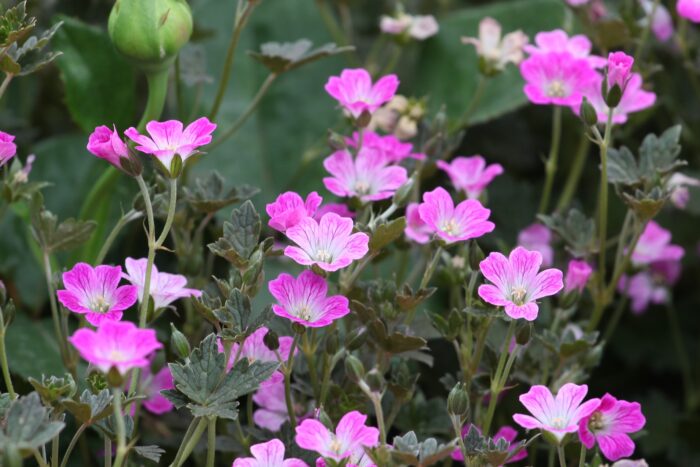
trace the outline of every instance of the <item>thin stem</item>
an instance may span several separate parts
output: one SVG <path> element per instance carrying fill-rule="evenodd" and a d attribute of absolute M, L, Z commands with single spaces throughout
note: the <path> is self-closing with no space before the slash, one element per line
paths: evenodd
<path fill-rule="evenodd" d="M 207 450 L 206 467 L 214 467 L 215 463 L 216 439 L 216 417 L 209 418 L 208 425 Z"/>
<path fill-rule="evenodd" d="M 587 451 L 585 446 L 581 443 L 580 453 L 579 460 L 579 467 L 584 467 L 585 465 L 586 453 Z"/>
<path fill-rule="evenodd" d="M 453 129 L 455 131 L 468 127 L 471 118 L 479 103 L 482 98 L 488 82 L 488 78 L 484 74 L 479 74 L 479 78 L 474 92 L 464 112 L 457 122 Z"/>
<path fill-rule="evenodd" d="M 171 465 L 171 467 L 179 467 L 185 462 L 198 443 L 204 431 L 207 427 L 207 418 L 196 418 L 192 421 L 199 420 L 199 421 L 192 433 L 192 435 L 186 443 L 181 444 L 180 450 L 178 452 L 175 459 Z"/>
<path fill-rule="evenodd" d="M 545 172 L 546 174 L 545 183 L 538 211 L 541 215 L 547 212 L 552 189 L 557 168 L 561 137 L 562 123 L 562 106 L 553 106 L 552 130 L 550 150 L 545 166 Z"/>
<path fill-rule="evenodd" d="M 317 349 L 313 341 L 310 343 L 306 332 L 303 337 L 303 342 L 302 349 L 306 359 L 309 372 L 310 380 L 315 397 L 318 397 L 320 389 L 319 385 L 318 374 L 316 366 L 315 353 Z"/>
<path fill-rule="evenodd" d="M 98 265 L 102 263 L 112 245 L 119 234 L 126 225 L 142 215 L 136 211 L 132 210 L 120 217 L 105 241 L 99 252 L 94 264 Z"/>
<path fill-rule="evenodd" d="M 51 453 L 51 467 L 59 467 L 59 458 L 60 438 L 58 434 L 52 439 L 51 448 L 52 452 Z"/>
<path fill-rule="evenodd" d="M 567 467 L 566 462 L 564 450 L 564 448 L 561 444 L 557 447 L 557 451 L 559 460 L 560 467 Z"/>
<path fill-rule="evenodd" d="M 43 262 L 50 303 L 50 307 L 55 331 L 60 353 L 65 364 L 70 367 L 69 362 L 69 357 L 65 342 L 67 342 L 63 333 L 61 320 L 54 290 L 51 260 L 48 252 L 44 250 L 43 257 Z"/>
<path fill-rule="evenodd" d="M 392 51 L 390 57 L 385 66 L 381 71 L 381 75 L 386 75 L 393 71 L 396 66 L 399 62 L 404 48 L 397 44 L 393 44 Z"/>
<path fill-rule="evenodd" d="M 4 79 L 0 85 L 0 99 L 3 99 L 2 98 L 14 76 L 13 74 L 6 74 L 6 75 Z"/>
<path fill-rule="evenodd" d="M 603 339 L 605 341 L 609 343 L 615 331 L 624 312 L 629 301 L 628 293 L 627 291 L 628 287 L 627 286 L 624 294 L 620 299 L 608 323 Z"/>
<path fill-rule="evenodd" d="M 316 0 L 317 7 L 323 21 L 328 31 L 335 42 L 339 45 L 349 45 L 350 43 L 344 32 L 336 20 L 325 0 Z"/>
<path fill-rule="evenodd" d="M 344 295 L 349 292 L 360 275 L 366 267 L 371 261 L 374 257 L 374 254 L 369 254 L 363 258 L 356 266 L 349 277 L 341 283 L 341 290 Z"/>
<path fill-rule="evenodd" d="M 6 325 L 4 319 L 4 315 L 0 310 L 0 364 L 2 367 L 2 372 L 4 381 L 11 400 L 15 400 L 17 396 L 14 389 L 9 368 L 6 352 L 5 338 L 6 332 Z"/>
<path fill-rule="evenodd" d="M 234 22 L 233 31 L 228 47 L 222 72 L 214 103 L 209 115 L 210 120 L 214 120 L 218 113 L 224 97 L 230 77 L 239 39 L 242 32 L 246 25 L 250 15 L 256 6 L 257 1 L 250 1 L 246 0 L 242 12 L 238 8 L 237 10 Z"/>
<path fill-rule="evenodd" d="M 137 128 L 140 133 L 144 132 L 147 123 L 153 120 L 157 120 L 161 117 L 167 96 L 168 86 L 169 70 L 166 66 L 166 69 L 146 74 L 148 89 L 148 96 L 145 108 Z"/>
<path fill-rule="evenodd" d="M 151 275 L 155 257 L 155 224 L 152 205 L 148 188 L 142 176 L 138 176 L 136 179 L 145 205 L 148 229 L 147 233 L 148 243 L 148 247 L 147 266 L 145 271 L 144 286 L 144 290 L 139 311 L 139 327 L 143 328 L 146 326 L 148 309 L 150 296 L 150 291 Z M 131 384 L 130 392 L 133 393 L 139 378 L 133 378 Z"/>
<path fill-rule="evenodd" d="M 455 416 L 450 416 L 454 432 L 458 440 L 458 444 L 464 460 L 466 467 L 468 460 L 468 454 L 462 435 L 462 428 L 460 422 L 459 417 Z"/>
<path fill-rule="evenodd" d="M 49 467 L 48 465 L 42 456 L 39 452 L 35 447 L 32 451 L 32 455 L 33 454 L 35 459 L 40 467 Z M 19 461 L 19 465 L 22 465 L 21 461 Z M 14 464 L 10 463 L 9 465 L 11 466 Z"/>
<path fill-rule="evenodd" d="M 608 192 L 607 157 L 608 149 L 611 143 L 612 118 L 614 109 L 609 109 L 604 138 L 600 144 L 601 174 L 599 204 L 599 220 L 598 229 L 599 239 L 598 243 L 599 247 L 599 275 L 601 284 L 605 284 L 606 258 L 607 221 L 608 219 Z"/>
<path fill-rule="evenodd" d="M 684 340 L 676 311 L 673 302 L 666 303 L 666 308 L 670 331 L 676 352 L 678 361 L 682 374 L 686 408 L 690 408 L 693 404 L 693 397 L 694 393 L 691 363 L 688 357 Z"/>
<path fill-rule="evenodd" d="M 105 436 L 104 441 L 104 449 L 105 467 L 112 467 L 112 443 L 111 439 L 107 436 Z"/>
<path fill-rule="evenodd" d="M 155 244 L 156 249 L 160 248 L 166 240 L 172 226 L 177 206 L 177 178 L 170 178 L 170 185 L 169 202 L 167 215 L 165 224 L 162 231 Z"/>
<path fill-rule="evenodd" d="M 65 467 L 76 444 L 81 435 L 87 427 L 86 423 L 82 423 L 75 433 L 68 446 L 63 456 L 60 466 Z M 107 456 L 107 453 L 104 454 Z"/>
<path fill-rule="evenodd" d="M 425 271 L 418 289 L 424 289 L 429 283 L 436 269 L 442 252 L 442 248 L 438 247 L 435 252 Z"/>
<path fill-rule="evenodd" d="M 198 425 L 197 422 L 201 420 L 197 418 L 193 418 L 188 427 L 183 438 L 180 443 L 180 448 L 176 454 L 173 464 L 174 466 L 179 461 L 182 453 L 182 448 L 188 443 L 196 429 Z"/>
<path fill-rule="evenodd" d="M 296 429 L 296 418 L 293 401 L 291 395 L 291 379 L 294 354 L 298 343 L 299 335 L 295 334 L 287 361 L 285 367 L 284 375 L 285 389 L 285 400 L 290 421 L 291 428 Z"/>
<path fill-rule="evenodd" d="M 321 384 L 321 391 L 319 400 L 318 407 L 322 407 L 324 405 L 328 392 L 330 384 L 330 377 L 335 366 L 343 355 L 345 351 L 341 348 L 330 360 L 328 363 L 327 356 L 323 357 L 327 360 L 325 362 L 323 376 Z M 336 326 L 335 321 L 332 326 L 334 327 Z"/>
<path fill-rule="evenodd" d="M 382 398 L 380 394 L 376 393 L 372 393 L 370 397 L 372 403 L 374 408 L 375 414 L 377 420 L 377 424 L 380 431 L 380 441 L 382 445 L 386 444 L 387 435 L 386 430 L 384 419 L 384 415 L 381 400 Z"/>
<path fill-rule="evenodd" d="M 266 94 L 273 83 L 279 75 L 275 73 L 270 73 L 267 77 L 246 109 L 227 130 L 222 133 L 214 142 L 209 145 L 209 151 L 218 146 L 237 132 L 254 112 L 260 103 L 262 99 Z"/>
<path fill-rule="evenodd" d="M 120 467 L 123 465 L 128 449 L 126 443 L 126 432 L 121 402 L 122 392 L 118 386 L 113 389 L 113 407 L 117 433 L 117 452 L 114 463 L 114 467 Z"/>
<path fill-rule="evenodd" d="M 505 340 L 497 366 L 496 371 L 492 379 L 489 403 L 485 420 L 482 425 L 484 435 L 488 437 L 494 414 L 498 397 L 503 387 L 500 381 L 507 379 L 507 375 L 504 375 L 504 369 L 506 366 L 506 361 L 511 354 L 508 351 L 513 335 L 514 336 L 516 320 L 511 320 L 507 331 Z"/>
<path fill-rule="evenodd" d="M 569 206 L 573 197 L 577 190 L 590 146 L 590 141 L 584 131 L 581 137 L 572 165 L 563 189 L 562 194 L 557 205 L 557 211 L 562 212 Z"/>

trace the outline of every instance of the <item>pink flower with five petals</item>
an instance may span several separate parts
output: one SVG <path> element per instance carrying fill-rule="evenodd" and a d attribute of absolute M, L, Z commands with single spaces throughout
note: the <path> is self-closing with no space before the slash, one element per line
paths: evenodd
<path fill-rule="evenodd" d="M 279 372 L 274 372 L 268 380 L 262 382 L 253 396 L 253 401 L 260 407 L 253 414 L 253 419 L 256 425 L 262 428 L 275 432 L 279 431 L 282 426 L 289 418 L 285 397 L 285 386 L 283 374 Z"/>
<path fill-rule="evenodd" d="M 520 64 L 520 71 L 525 81 L 524 92 L 532 104 L 545 105 L 576 106 L 581 104 L 583 92 L 592 81 L 596 79 L 597 73 L 585 59 L 577 58 L 566 52 L 552 52 L 544 54 L 534 54 Z"/>
<path fill-rule="evenodd" d="M 420 244 L 426 244 L 430 242 L 430 237 L 433 232 L 431 228 L 424 222 L 420 216 L 418 203 L 409 203 L 406 208 L 406 224 L 405 233 L 406 237 Z"/>
<path fill-rule="evenodd" d="M 297 192 L 288 191 L 279 195 L 275 201 L 266 205 L 266 212 L 270 217 L 269 226 L 277 231 L 284 232 L 289 228 L 295 226 L 303 217 L 314 217 L 315 214 L 323 199 L 317 192 L 311 192 L 307 197 L 305 202 Z"/>
<path fill-rule="evenodd" d="M 661 227 L 661 226 L 653 220 L 648 223 L 639 239 L 631 257 L 633 264 L 638 266 L 653 263 L 659 261 L 679 261 L 684 255 L 684 249 L 680 246 L 671 244 L 671 232 Z"/>
<path fill-rule="evenodd" d="M 319 421 L 314 419 L 306 419 L 297 427 L 295 440 L 298 446 L 304 449 L 317 452 L 323 457 L 339 461 L 347 458 L 367 447 L 374 447 L 378 445 L 379 439 L 379 429 L 372 427 L 367 427 L 365 423 L 368 417 L 357 411 L 353 411 L 344 415 L 339 422 L 334 434 Z"/>
<path fill-rule="evenodd" d="M 233 462 L 232 467 L 308 467 L 306 463 L 299 459 L 293 458 L 284 459 L 285 446 L 279 439 L 273 439 L 267 442 L 256 444 L 250 447 L 250 452 L 253 457 L 239 458 Z"/>
<path fill-rule="evenodd" d="M 423 202 L 419 206 L 420 217 L 434 233 L 447 243 L 452 243 L 477 238 L 494 230 L 495 224 L 489 221 L 490 211 L 482 206 L 480 202 L 475 200 L 466 200 L 455 206 L 451 196 L 444 188 L 439 187 L 432 191 L 424 193 Z"/>
<path fill-rule="evenodd" d="M 524 46 L 525 51 L 531 55 L 537 55 L 553 53 L 564 53 L 569 54 L 574 58 L 586 60 L 592 68 L 601 68 L 605 66 L 607 62 L 605 58 L 591 54 L 592 44 L 590 40 L 584 35 L 576 35 L 569 37 L 567 33 L 559 28 L 555 30 L 536 33 L 535 40 L 535 44 L 529 44 Z"/>
<path fill-rule="evenodd" d="M 155 309 L 160 309 L 168 306 L 178 299 L 189 297 L 200 297 L 202 292 L 199 290 L 187 288 L 187 278 L 182 275 L 166 273 L 158 271 L 157 267 L 153 265 L 151 273 L 150 284 L 150 296 L 153 300 Z M 137 259 L 127 258 L 125 262 L 126 273 L 122 276 L 134 285 L 138 290 L 139 303 L 143 300 L 147 262 L 146 258 Z"/>
<path fill-rule="evenodd" d="M 239 353 L 239 348 L 240 344 L 234 343 L 231 348 L 230 357 L 227 367 L 227 371 L 231 369 L 234 363 L 236 356 L 240 359 L 246 358 L 251 364 L 256 361 L 265 362 L 277 362 L 278 360 L 276 353 L 268 348 L 264 342 L 265 335 L 269 332 L 268 328 L 263 326 L 255 331 L 247 337 L 243 343 L 243 346 Z M 288 336 L 282 336 L 278 337 L 279 345 L 277 352 L 284 362 L 288 360 L 293 340 L 293 338 Z M 223 344 L 219 340 L 218 347 L 220 352 L 224 352 Z"/>
<path fill-rule="evenodd" d="M 499 164 L 492 164 L 487 166 L 483 157 L 477 155 L 470 157 L 457 157 L 450 163 L 443 161 L 437 161 L 437 167 L 446 172 L 456 189 L 464 191 L 469 199 L 478 199 L 487 186 L 492 182 L 495 177 L 503 173 L 503 167 Z"/>
<path fill-rule="evenodd" d="M 646 109 L 652 106 L 656 100 L 656 94 L 650 91 L 647 91 L 642 88 L 643 83 L 641 75 L 636 73 L 632 73 L 627 84 L 625 91 L 619 103 L 613 110 L 613 123 L 618 124 L 623 124 L 627 122 L 629 114 L 638 112 Z M 586 86 L 583 93 L 596 112 L 599 122 L 605 122 L 609 113 L 609 109 L 601 92 L 601 87 L 603 79 L 602 75 L 597 74 L 597 77 Z M 573 111 L 580 115 L 580 109 L 581 101 L 572 107 Z"/>
<path fill-rule="evenodd" d="M 16 155 L 16 150 L 17 148 L 14 142 L 15 136 L 12 135 L 5 132 L 0 131 L 0 168 L 4 165 Z"/>
<path fill-rule="evenodd" d="M 696 23 L 700 23 L 700 0 L 679 0 L 676 4 L 676 8 L 679 15 L 684 18 Z"/>
<path fill-rule="evenodd" d="M 365 111 L 372 113 L 394 96 L 399 84 L 397 76 L 392 74 L 382 77 L 374 85 L 370 74 L 366 69 L 344 69 L 339 76 L 331 76 L 325 86 L 325 90 L 334 98 L 356 119 Z"/>
<path fill-rule="evenodd" d="M 88 151 L 97 157 L 104 160 L 121 170 L 122 168 L 122 159 L 128 158 L 128 149 L 115 127 L 112 129 L 103 125 L 96 128 L 89 137 L 87 147 Z"/>

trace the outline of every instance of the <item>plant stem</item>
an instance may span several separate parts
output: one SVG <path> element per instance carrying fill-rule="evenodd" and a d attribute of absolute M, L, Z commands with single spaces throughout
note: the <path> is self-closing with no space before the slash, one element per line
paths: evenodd
<path fill-rule="evenodd" d="M 380 441 L 381 445 L 387 444 L 386 443 L 387 436 L 386 432 L 386 428 L 384 420 L 384 415 L 381 400 L 382 398 L 380 394 L 376 393 L 371 393 L 370 398 L 374 408 L 375 414 L 377 420 L 377 424 L 380 431 Z"/>
<path fill-rule="evenodd" d="M 0 363 L 2 366 L 2 372 L 5 384 L 11 400 L 15 400 L 17 396 L 14 389 L 9 368 L 6 352 L 5 338 L 6 332 L 6 324 L 4 320 L 4 314 L 0 310 Z"/>
<path fill-rule="evenodd" d="M 140 212 L 132 210 L 122 216 L 121 216 L 104 242 L 102 247 L 99 252 L 94 264 L 97 265 L 101 264 L 106 256 L 111 246 L 121 231 L 127 224 L 141 216 Z"/>
<path fill-rule="evenodd" d="M 148 89 L 148 96 L 145 108 L 137 128 L 140 133 L 144 132 L 146 128 L 146 124 L 150 121 L 157 120 L 161 117 L 167 96 L 168 86 L 169 68 L 157 71 L 146 73 Z"/>
<path fill-rule="evenodd" d="M 148 246 L 147 266 L 145 272 L 144 285 L 144 289 L 139 311 L 139 326 L 143 329 L 146 325 L 147 316 L 150 294 L 150 286 L 151 276 L 155 255 L 155 225 L 152 205 L 148 188 L 142 176 L 137 176 L 136 180 L 140 189 L 143 201 L 146 209 L 148 230 L 147 232 Z M 130 392 L 133 392 L 136 380 L 132 380 Z"/>
<path fill-rule="evenodd" d="M 601 177 L 599 201 L 599 220 L 598 229 L 599 239 L 598 243 L 599 247 L 599 269 L 600 285 L 605 284 L 606 258 L 607 223 L 608 213 L 608 194 L 607 155 L 609 146 L 611 142 L 611 137 L 613 109 L 609 109 L 604 138 L 600 143 L 601 173 Z"/>
<path fill-rule="evenodd" d="M 581 442 L 581 446 L 579 460 L 579 467 L 583 467 L 585 466 L 586 452 L 586 447 Z"/>
<path fill-rule="evenodd" d="M 435 252 L 426 269 L 419 286 L 419 290 L 425 288 L 429 283 L 436 269 L 442 252 L 442 248 L 438 247 Z"/>
<path fill-rule="evenodd" d="M 122 392 L 118 386 L 113 389 L 113 405 L 114 415 L 117 431 L 117 452 L 114 463 L 114 467 L 120 467 L 123 465 L 128 449 L 126 443 L 126 433 L 124 419 L 121 402 Z"/>
<path fill-rule="evenodd" d="M 349 42 L 344 32 L 336 20 L 332 12 L 329 8 L 325 0 L 316 0 L 316 4 L 319 12 L 324 23 L 334 41 L 339 45 L 349 45 Z"/>
<path fill-rule="evenodd" d="M 169 202 L 167 215 L 165 224 L 160 235 L 156 241 L 155 248 L 158 249 L 163 245 L 171 229 L 177 206 L 177 178 L 171 178 L 169 182 Z"/>
<path fill-rule="evenodd" d="M 8 73 L 0 85 L 0 98 L 1 100 L 10 83 L 14 77 L 14 75 Z"/>
<path fill-rule="evenodd" d="M 74 448 L 77 442 L 81 435 L 87 427 L 86 423 L 82 423 L 75 433 L 68 446 L 63 456 L 61 463 L 61 467 L 66 467 L 67 463 Z M 104 454 L 107 455 L 107 453 Z"/>
<path fill-rule="evenodd" d="M 629 298 L 627 295 L 627 289 L 626 289 L 623 296 L 620 298 L 618 303 L 607 325 L 606 331 L 603 336 L 603 341 L 609 342 L 613 335 L 626 308 Z"/>
<path fill-rule="evenodd" d="M 210 418 L 208 422 L 207 450 L 206 467 L 214 467 L 215 463 L 216 437 L 216 423 L 217 417 L 213 416 L 215 417 Z"/>
<path fill-rule="evenodd" d="M 548 158 L 545 165 L 545 172 L 546 174 L 545 183 L 540 203 L 538 213 L 543 214 L 547 212 L 552 189 L 557 168 L 561 137 L 562 123 L 562 106 L 553 106 L 552 130 L 550 150 Z"/>
<path fill-rule="evenodd" d="M 294 354 L 298 343 L 299 335 L 295 334 L 287 361 L 285 367 L 284 375 L 285 389 L 285 400 L 290 421 L 291 428 L 296 429 L 296 418 L 293 401 L 291 395 L 291 379 Z"/>
<path fill-rule="evenodd" d="M 318 398 L 320 389 L 319 385 L 317 368 L 316 367 L 315 353 L 317 349 L 313 341 L 310 343 L 306 332 L 303 337 L 303 342 L 302 349 L 304 354 L 307 361 L 307 365 L 309 369 L 310 380 L 315 397 Z"/>
<path fill-rule="evenodd" d="M 567 467 L 566 462 L 564 450 L 563 446 L 559 445 L 557 448 L 558 457 L 559 459 L 560 467 Z"/>
<path fill-rule="evenodd" d="M 569 206 L 573 197 L 577 190 L 590 146 L 590 141 L 584 131 L 582 136 L 569 173 L 563 189 L 562 194 L 557 205 L 557 211 L 562 212 Z"/>
<path fill-rule="evenodd" d="M 199 441 L 204 431 L 207 427 L 207 422 L 206 418 L 195 418 L 192 423 L 193 425 L 195 420 L 199 420 L 192 434 L 187 442 L 180 445 L 180 449 L 176 455 L 175 459 L 171 465 L 171 467 L 179 467 L 185 462 Z"/>
<path fill-rule="evenodd" d="M 59 460 L 60 436 L 56 435 L 52 440 L 51 447 L 52 452 L 51 453 L 51 467 L 59 467 Z"/>
<path fill-rule="evenodd" d="M 35 447 L 32 451 L 32 452 L 37 463 L 40 467 L 49 467 L 45 460 L 44 459 L 39 452 Z M 20 466 L 23 465 L 20 459 L 17 464 L 14 464 L 10 459 L 10 462 L 8 462 L 9 467 L 13 467 L 16 465 Z"/>
<path fill-rule="evenodd" d="M 488 81 L 487 77 L 480 73 L 478 81 L 474 92 L 464 112 L 455 125 L 452 132 L 468 127 L 470 120 L 480 101 L 483 96 Z"/>
<path fill-rule="evenodd" d="M 45 276 L 49 296 L 51 313 L 58 345 L 64 364 L 69 368 L 71 368 L 68 350 L 66 346 L 66 336 L 64 336 L 60 314 L 57 303 L 53 282 L 53 277 L 50 257 L 48 251 L 43 251 L 43 260 Z"/>
<path fill-rule="evenodd" d="M 503 371 L 506 367 L 506 360 L 509 360 L 508 372 L 512 364 L 511 359 L 516 352 L 517 346 L 512 353 L 508 352 L 509 346 L 515 331 L 516 320 L 511 320 L 506 335 L 505 341 L 503 347 L 497 366 L 496 371 L 492 379 L 489 403 L 485 420 L 482 426 L 483 434 L 488 437 L 493 418 L 498 397 L 503 388 L 502 381 L 506 380 L 508 375 Z"/>
<path fill-rule="evenodd" d="M 273 83 L 279 75 L 275 73 L 270 73 L 257 92 L 253 99 L 249 104 L 244 113 L 239 116 L 232 125 L 217 138 L 214 142 L 209 145 L 209 151 L 216 147 L 235 134 L 243 125 L 256 109 L 260 103 L 262 99 L 266 94 Z"/>
<path fill-rule="evenodd" d="M 213 120 L 216 118 L 224 97 L 230 77 L 239 39 L 242 32 L 246 25 L 250 15 L 257 4 L 257 1 L 244 0 L 245 5 L 241 11 L 241 1 L 239 1 L 234 21 L 233 32 L 228 47 L 222 72 L 214 103 L 209 115 L 209 119 Z"/>
<path fill-rule="evenodd" d="M 458 444 L 464 460 L 465 466 L 467 465 L 468 459 L 468 454 L 462 435 L 462 431 L 461 422 L 458 416 L 450 416 L 452 424 L 453 429 L 458 440 Z"/>
<path fill-rule="evenodd" d="M 666 305 L 667 314 L 671 335 L 677 355 L 678 362 L 682 373 L 683 384 L 684 390 L 686 409 L 690 409 L 693 404 L 693 397 L 694 393 L 692 373 L 692 368 L 687 354 L 683 336 L 676 312 L 673 303 L 669 301 Z"/>
<path fill-rule="evenodd" d="M 112 444 L 111 439 L 107 436 L 105 435 L 104 441 L 104 445 L 105 467 L 112 467 Z"/>
<path fill-rule="evenodd" d="M 345 351 L 344 349 L 340 349 L 330 360 L 325 362 L 323 376 L 321 384 L 321 391 L 318 403 L 318 407 L 322 407 L 325 402 L 330 384 L 330 377 L 335 366 L 343 355 Z M 333 324 L 334 328 L 336 326 L 334 322 Z M 327 359 L 327 356 L 323 357 Z"/>

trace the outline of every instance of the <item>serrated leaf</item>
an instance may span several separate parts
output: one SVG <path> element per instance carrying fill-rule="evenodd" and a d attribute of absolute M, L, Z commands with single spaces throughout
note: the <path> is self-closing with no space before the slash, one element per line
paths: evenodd
<path fill-rule="evenodd" d="M 369 248 L 371 252 L 378 252 L 383 248 L 401 236 L 402 236 L 406 225 L 406 217 L 400 217 L 387 223 L 378 225 L 372 234 L 369 243 Z"/>
<path fill-rule="evenodd" d="M 24 76 L 32 73 L 51 62 L 57 57 L 61 55 L 61 52 L 44 52 L 43 50 L 52 38 L 58 29 L 62 26 L 62 22 L 58 22 L 48 30 L 44 32 L 39 36 L 32 36 L 25 40 L 23 44 L 19 47 L 15 42 L 6 53 L 19 65 L 20 71 L 16 74 L 19 76 Z"/>
<path fill-rule="evenodd" d="M 260 217 L 253 206 L 252 202 L 247 201 L 239 208 L 233 210 L 231 217 L 231 222 L 224 222 L 224 236 L 214 243 L 208 245 L 209 249 L 214 253 L 226 259 L 230 262 L 239 267 L 247 266 L 248 260 L 258 244 L 261 228 L 261 222 Z"/>
<path fill-rule="evenodd" d="M 640 156 L 639 164 L 641 172 L 650 179 L 654 179 L 659 175 L 664 175 L 685 164 L 685 162 L 676 160 L 681 150 L 679 142 L 681 130 L 681 126 L 677 125 L 668 129 L 659 137 L 653 134 L 649 134 L 645 137 L 639 150 Z"/>
<path fill-rule="evenodd" d="M 137 454 L 144 458 L 152 461 L 156 463 L 159 463 L 161 457 L 166 451 L 158 446 L 154 445 L 147 446 L 135 446 L 133 449 Z"/>
<path fill-rule="evenodd" d="M 37 448 L 47 443 L 59 433 L 66 425 L 62 422 L 49 420 L 49 409 L 42 405 L 39 396 L 35 391 L 28 395 L 24 396 L 13 402 L 8 411 L 4 427 L 0 434 L 0 446 L 12 446 L 19 450 Z"/>
<path fill-rule="evenodd" d="M 26 0 L 23 0 L 13 7 L 6 10 L 0 16 L 0 47 L 7 47 L 13 43 L 21 41 L 31 32 L 36 25 L 36 19 L 32 17 L 27 18 L 26 11 Z"/>
<path fill-rule="evenodd" d="M 224 178 L 217 172 L 211 172 L 207 178 L 202 177 L 196 178 L 194 188 L 185 187 L 184 191 L 187 202 L 196 210 L 206 213 L 214 213 L 225 207 L 242 200 L 248 199 L 258 193 L 259 189 L 247 185 L 243 185 L 226 190 L 224 186 Z"/>
<path fill-rule="evenodd" d="M 86 389 L 82 393 L 78 402 L 68 398 L 61 401 L 61 405 L 78 419 L 82 423 L 91 424 L 107 417 L 112 413 L 112 409 L 111 404 L 113 397 L 108 389 L 104 389 L 97 394 L 92 393 Z"/>
<path fill-rule="evenodd" d="M 327 57 L 354 50 L 352 46 L 339 47 L 333 43 L 326 44 L 316 49 L 311 50 L 313 43 L 307 39 L 301 39 L 294 42 L 276 43 L 278 42 L 270 42 L 262 44 L 259 52 L 248 51 L 249 55 L 267 67 L 272 73 L 279 74 L 299 67 L 305 64 Z"/>
<path fill-rule="evenodd" d="M 233 289 L 230 294 L 223 308 L 214 310 L 213 312 L 217 319 L 230 327 L 234 334 L 241 336 L 246 336 L 251 334 L 262 326 L 269 322 L 273 315 L 270 305 L 254 311 L 251 306 L 250 299 L 238 289 Z"/>
<path fill-rule="evenodd" d="M 631 151 L 626 147 L 622 147 L 618 150 L 611 148 L 608 151 L 608 162 L 607 166 L 608 180 L 610 183 L 632 185 L 640 182 L 642 176 L 639 169 L 635 158 Z"/>
<path fill-rule="evenodd" d="M 571 209 L 565 217 L 558 213 L 551 216 L 539 215 L 538 218 L 548 227 L 555 232 L 565 241 L 567 248 L 573 256 L 578 258 L 586 256 L 595 250 L 595 222 L 576 209 Z"/>

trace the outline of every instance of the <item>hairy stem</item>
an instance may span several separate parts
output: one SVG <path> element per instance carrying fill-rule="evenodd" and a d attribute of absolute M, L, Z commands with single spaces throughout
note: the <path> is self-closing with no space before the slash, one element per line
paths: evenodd
<path fill-rule="evenodd" d="M 552 129 L 550 151 L 545 166 L 545 183 L 538 211 L 541 214 L 547 213 L 555 176 L 557 169 L 561 137 L 562 123 L 562 106 L 554 106 L 553 110 Z"/>
<path fill-rule="evenodd" d="M 74 448 L 78 440 L 88 425 L 84 423 L 80 425 L 80 426 L 75 433 L 68 446 L 63 456 L 61 463 L 61 467 L 66 467 L 67 463 Z M 109 453 L 105 452 L 106 457 Z"/>
<path fill-rule="evenodd" d="M 116 387 L 113 390 L 113 403 L 114 415 L 117 432 L 117 451 L 114 463 L 114 467 L 121 467 L 125 460 L 128 449 L 126 443 L 126 432 L 121 402 L 122 392 L 120 388 Z"/>
<path fill-rule="evenodd" d="M 4 320 L 4 314 L 0 311 L 0 364 L 2 367 L 2 372 L 4 381 L 11 400 L 16 399 L 17 395 L 15 392 L 10 373 L 6 352 L 5 338 L 6 332 L 6 324 Z"/>
<path fill-rule="evenodd" d="M 185 462 L 196 446 L 200 439 L 204 431 L 207 427 L 207 418 L 195 418 L 192 423 L 194 423 L 197 419 L 198 421 L 189 439 L 186 443 L 182 443 L 174 461 L 171 465 L 171 467 L 180 467 Z"/>
<path fill-rule="evenodd" d="M 291 379 L 293 364 L 294 353 L 298 343 L 299 335 L 295 334 L 287 361 L 285 365 L 284 377 L 285 387 L 285 400 L 290 421 L 291 428 L 296 429 L 296 417 L 291 392 Z"/>
<path fill-rule="evenodd" d="M 215 463 L 216 439 L 216 417 L 209 418 L 208 425 L 207 450 L 206 467 L 214 467 Z"/>
<path fill-rule="evenodd" d="M 508 375 L 503 373 L 506 366 L 506 359 L 510 362 L 512 355 L 516 354 L 517 346 L 512 353 L 508 352 L 509 346 L 515 331 L 516 320 L 511 320 L 506 335 L 503 348 L 500 355 L 496 370 L 491 382 L 490 397 L 486 417 L 482 426 L 483 432 L 485 436 L 489 436 L 489 431 L 492 423 L 498 398 L 503 387 L 501 382 L 506 380 Z M 506 367 L 510 370 L 511 363 Z"/>

